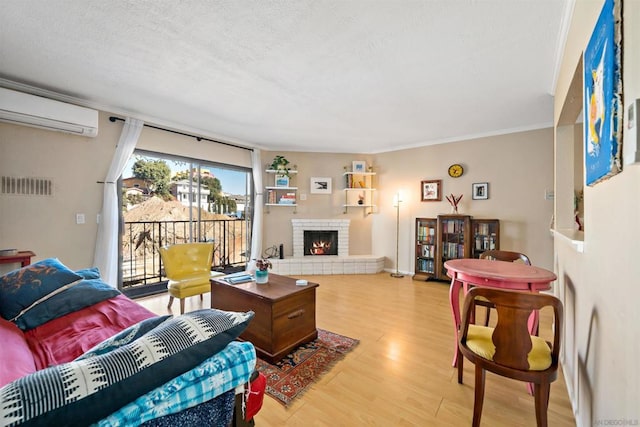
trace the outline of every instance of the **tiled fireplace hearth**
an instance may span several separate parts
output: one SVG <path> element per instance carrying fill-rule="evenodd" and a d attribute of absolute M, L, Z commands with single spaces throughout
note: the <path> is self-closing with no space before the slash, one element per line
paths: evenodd
<path fill-rule="evenodd" d="M 273 267 L 272 271 L 277 274 L 288 275 L 302 275 L 307 274 L 311 275 L 340 274 L 373 274 L 381 272 L 384 266 L 384 257 L 377 257 L 370 255 L 349 255 L 349 226 L 350 220 L 346 219 L 292 219 L 293 235 L 293 258 L 271 259 Z M 338 255 L 304 255 L 304 231 L 338 231 Z"/>

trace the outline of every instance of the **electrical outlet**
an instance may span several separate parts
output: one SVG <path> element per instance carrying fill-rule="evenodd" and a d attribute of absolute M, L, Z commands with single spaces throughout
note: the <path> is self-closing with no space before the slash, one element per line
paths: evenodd
<path fill-rule="evenodd" d="M 629 165 L 640 162 L 640 135 L 638 131 L 640 114 L 640 99 L 635 99 L 627 108 L 627 121 L 626 128 L 623 133 L 622 155 L 623 165 Z"/>
<path fill-rule="evenodd" d="M 85 214 L 83 213 L 76 213 L 76 224 L 80 225 L 81 224 L 85 224 Z"/>
<path fill-rule="evenodd" d="M 545 192 L 544 196 L 545 200 L 554 200 L 555 195 L 553 190 L 545 190 Z"/>

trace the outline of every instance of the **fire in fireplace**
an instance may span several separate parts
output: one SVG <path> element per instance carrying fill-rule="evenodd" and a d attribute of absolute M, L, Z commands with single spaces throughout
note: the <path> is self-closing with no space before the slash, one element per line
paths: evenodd
<path fill-rule="evenodd" d="M 327 231 L 305 230 L 304 233 L 304 256 L 330 255 L 338 255 L 338 231 Z"/>

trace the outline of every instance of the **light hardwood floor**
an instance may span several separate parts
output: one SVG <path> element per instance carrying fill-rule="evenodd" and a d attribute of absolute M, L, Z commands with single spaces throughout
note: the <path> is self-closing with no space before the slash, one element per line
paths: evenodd
<path fill-rule="evenodd" d="M 473 365 L 466 360 L 463 386 L 457 383 L 457 371 L 451 365 L 454 346 L 453 329 L 448 299 L 448 283 L 415 281 L 409 277 L 391 278 L 388 273 L 369 275 L 297 276 L 321 284 L 317 291 L 317 327 L 361 340 L 358 346 L 287 408 L 266 396 L 261 410 L 255 419 L 257 426 L 470 426 L 473 410 Z M 487 373 L 482 426 L 535 426 L 534 402 L 523 383 Z M 548 414 L 549 426 L 576 426 L 563 376 L 560 372 L 558 378 L 552 385 Z M 168 295 L 143 298 L 136 301 L 158 314 L 170 312 L 166 307 Z M 196 297 L 188 298 L 186 305 L 188 311 L 210 306 L 209 294 L 202 301 Z M 551 327 L 548 312 L 541 315 L 541 336 L 545 337 Z M 174 303 L 173 314 L 179 314 L 179 305 Z"/>

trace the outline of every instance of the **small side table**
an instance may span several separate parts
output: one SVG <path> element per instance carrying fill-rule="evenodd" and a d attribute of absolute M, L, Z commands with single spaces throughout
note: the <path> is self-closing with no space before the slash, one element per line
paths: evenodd
<path fill-rule="evenodd" d="M 0 256 L 0 264 L 15 263 L 21 263 L 21 268 L 31 264 L 31 257 L 35 256 L 35 253 L 31 251 L 19 251 L 14 255 L 4 256 Z"/>

